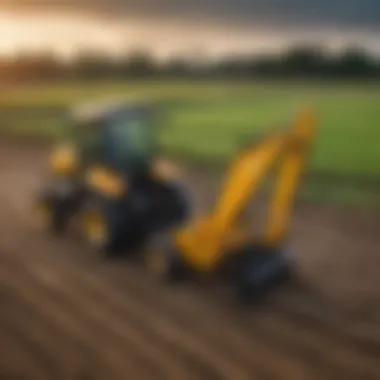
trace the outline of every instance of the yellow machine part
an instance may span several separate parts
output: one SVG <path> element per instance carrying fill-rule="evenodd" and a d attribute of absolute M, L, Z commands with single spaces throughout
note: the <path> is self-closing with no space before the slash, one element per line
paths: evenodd
<path fill-rule="evenodd" d="M 292 204 L 304 165 L 306 153 L 314 135 L 315 122 L 311 111 L 306 111 L 300 115 L 291 131 L 276 133 L 264 139 L 258 144 L 251 146 L 239 155 L 227 174 L 227 178 L 219 198 L 214 209 L 205 217 L 183 228 L 175 233 L 175 243 L 181 255 L 188 264 L 195 269 L 202 272 L 209 272 L 218 264 L 223 254 L 230 249 L 249 242 L 252 237 L 250 233 L 236 225 L 241 213 L 250 199 L 254 197 L 261 182 L 267 173 L 279 160 L 283 159 L 276 186 L 275 193 L 269 208 L 268 225 L 262 243 L 274 246 L 282 241 L 286 234 Z"/>
<path fill-rule="evenodd" d="M 109 235 L 109 232 L 107 223 L 100 211 L 96 210 L 87 210 L 83 215 L 83 225 L 84 233 L 88 241 L 95 246 L 103 246 L 107 240 Z"/>
<path fill-rule="evenodd" d="M 49 160 L 51 169 L 54 174 L 61 175 L 67 175 L 72 173 L 78 170 L 78 160 L 75 148 L 72 144 L 63 144 L 57 146 L 52 152 Z"/>
<path fill-rule="evenodd" d="M 125 180 L 121 178 L 119 174 L 103 166 L 95 166 L 87 169 L 85 175 L 85 181 L 90 188 L 99 193 L 107 197 L 116 198 L 121 197 L 127 190 L 127 184 Z"/>

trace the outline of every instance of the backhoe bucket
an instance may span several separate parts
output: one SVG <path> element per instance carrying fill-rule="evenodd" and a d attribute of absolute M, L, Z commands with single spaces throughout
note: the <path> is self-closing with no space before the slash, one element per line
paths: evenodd
<path fill-rule="evenodd" d="M 288 253 L 280 249 L 276 250 L 272 248 L 265 248 L 257 246 L 247 246 L 240 251 L 231 255 L 234 259 L 232 278 L 235 283 L 239 298 L 244 301 L 257 301 L 264 297 L 268 292 L 290 280 L 292 272 L 292 260 Z"/>

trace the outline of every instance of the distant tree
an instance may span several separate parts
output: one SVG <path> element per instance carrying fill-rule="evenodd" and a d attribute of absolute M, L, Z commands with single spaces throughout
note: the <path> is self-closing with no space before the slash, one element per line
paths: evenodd
<path fill-rule="evenodd" d="M 7 59 L 4 57 L 0 57 L 0 83 L 9 82 L 7 81 L 11 80 L 10 73 L 10 64 L 9 59 Z"/>
<path fill-rule="evenodd" d="M 252 75 L 262 77 L 277 77 L 283 75 L 284 70 L 283 65 L 283 60 L 281 55 L 275 55 L 263 55 L 255 58 L 251 61 L 250 68 Z"/>
<path fill-rule="evenodd" d="M 297 46 L 287 51 L 282 57 L 280 65 L 283 74 L 293 76 L 322 75 L 325 71 L 328 64 L 326 55 L 322 48 L 318 47 L 310 46 Z"/>
<path fill-rule="evenodd" d="M 189 63 L 186 59 L 179 57 L 172 57 L 167 61 L 160 66 L 160 70 L 161 74 L 167 77 L 182 77 L 189 76 L 191 72 L 191 68 Z"/>
<path fill-rule="evenodd" d="M 37 54 L 25 53 L 20 53 L 6 61 L 4 60 L 2 64 L 3 75 L 6 75 L 10 79 L 19 81 L 22 80 L 49 80 L 56 79 L 62 76 L 64 72 L 64 67 L 56 56 L 51 53 L 41 53 Z"/>
<path fill-rule="evenodd" d="M 96 51 L 90 50 L 85 50 L 80 53 L 72 63 L 71 66 L 72 72 L 75 77 L 83 79 L 95 79 L 99 78 L 110 77 L 114 75 L 115 73 L 116 64 L 112 61 L 110 57 L 107 57 L 104 53 Z"/>
<path fill-rule="evenodd" d="M 229 56 L 219 60 L 214 66 L 214 69 L 223 77 L 230 77 L 234 78 L 245 77 L 250 75 L 250 70 L 252 62 L 251 62 L 250 58 L 244 57 Z"/>
<path fill-rule="evenodd" d="M 334 66 L 334 74 L 339 77 L 355 77 L 372 76 L 376 73 L 377 69 L 376 64 L 369 56 L 365 51 L 359 48 L 355 47 L 348 47 L 336 60 Z"/>
<path fill-rule="evenodd" d="M 135 49 L 123 59 L 122 64 L 122 71 L 124 75 L 131 76 L 135 78 L 149 77 L 155 74 L 156 70 L 156 65 L 151 55 L 146 51 L 139 49 Z"/>
<path fill-rule="evenodd" d="M 147 50 L 135 49 L 118 60 L 114 60 L 103 52 L 89 49 L 81 52 L 69 65 L 50 53 L 31 54 L 23 52 L 11 58 L 0 58 L 0 81 L 48 80 L 61 79 L 69 76 L 82 79 L 105 79 L 123 77 L 140 79 L 160 76 L 178 78 L 213 78 L 217 77 L 246 79 L 255 77 L 272 78 L 283 78 L 312 77 L 334 79 L 371 78 L 380 78 L 380 63 L 364 50 L 356 47 L 350 47 L 337 56 L 328 55 L 322 48 L 314 46 L 295 46 L 279 54 L 231 55 L 213 62 L 202 55 L 202 51 L 193 50 L 194 57 L 188 57 L 174 56 L 163 64 L 159 64 Z"/>

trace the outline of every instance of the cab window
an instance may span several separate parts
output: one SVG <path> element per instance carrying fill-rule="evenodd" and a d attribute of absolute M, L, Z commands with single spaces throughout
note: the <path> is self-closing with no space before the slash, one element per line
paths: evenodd
<path fill-rule="evenodd" d="M 154 139 L 151 122 L 153 121 L 145 114 L 135 114 L 127 112 L 124 112 L 112 118 L 109 122 L 108 128 L 109 137 L 108 141 L 110 154 L 112 157 L 112 161 L 119 166 L 123 166 L 128 165 L 129 162 L 142 161 L 149 159 L 154 149 Z"/>
<path fill-rule="evenodd" d="M 77 125 L 78 129 L 76 134 L 79 147 L 84 162 L 89 163 L 97 162 L 105 160 L 105 150 L 103 136 L 103 130 L 102 126 L 100 122 L 92 122 L 90 123 L 85 123 L 78 126 Z"/>

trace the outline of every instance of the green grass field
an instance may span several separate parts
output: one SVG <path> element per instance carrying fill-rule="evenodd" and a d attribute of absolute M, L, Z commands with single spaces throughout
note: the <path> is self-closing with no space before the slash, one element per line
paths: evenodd
<path fill-rule="evenodd" d="M 109 96 L 139 96 L 157 101 L 163 106 L 165 124 L 160 133 L 161 142 L 165 151 L 178 155 L 189 160 L 207 163 L 224 163 L 232 157 L 243 136 L 252 135 L 291 121 L 303 106 L 313 106 L 318 119 L 319 127 L 314 149 L 311 159 L 311 172 L 327 178 L 351 178 L 353 183 L 370 182 L 376 184 L 380 184 L 380 85 L 358 84 L 282 83 L 253 82 L 248 84 L 238 83 L 177 83 L 149 82 L 145 83 L 112 83 L 72 84 L 27 86 L 3 90 L 0 96 L 0 106 L 19 104 L 40 105 L 68 105 L 83 101 L 105 98 Z M 52 118 L 43 117 L 25 120 L 17 125 L 4 123 L 3 129 L 15 133 L 48 137 L 56 135 L 60 130 L 60 122 Z M 350 190 L 344 185 L 346 191 L 355 192 L 354 185 L 350 185 Z M 345 198 L 341 194 L 336 193 L 336 198 Z M 320 186 L 317 193 L 323 193 Z"/>

